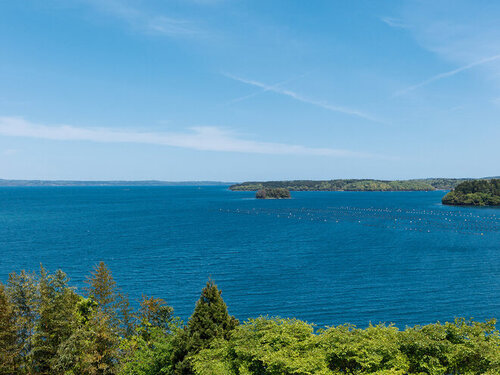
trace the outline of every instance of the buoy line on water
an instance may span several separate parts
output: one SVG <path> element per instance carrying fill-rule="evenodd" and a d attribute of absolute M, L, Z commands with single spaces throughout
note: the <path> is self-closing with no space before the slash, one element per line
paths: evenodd
<path fill-rule="evenodd" d="M 349 222 L 371 227 L 382 227 L 397 230 L 403 230 L 430 233 L 436 231 L 451 231 L 464 234 L 484 235 L 486 233 L 500 232 L 500 217 L 495 214 L 481 215 L 459 211 L 455 212 L 425 209 L 381 208 L 370 207 L 340 206 L 341 207 L 313 208 L 280 208 L 220 209 L 223 212 L 243 215 L 266 216 L 273 216 L 279 219 L 296 220 L 338 224 L 344 222 Z"/>

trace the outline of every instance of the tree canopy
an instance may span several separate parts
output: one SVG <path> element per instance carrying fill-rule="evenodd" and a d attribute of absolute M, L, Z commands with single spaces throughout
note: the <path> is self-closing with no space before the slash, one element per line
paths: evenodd
<path fill-rule="evenodd" d="M 442 203 L 449 205 L 459 205 L 482 206 L 500 206 L 500 179 L 492 179 L 490 180 L 479 180 L 467 181 L 460 184 L 442 198 Z"/>
<path fill-rule="evenodd" d="M 295 319 L 262 316 L 240 323 L 229 313 L 220 291 L 212 280 L 208 281 L 196 303 L 193 314 L 185 325 L 175 316 L 172 309 L 163 299 L 143 296 L 135 311 L 125 304 L 126 298 L 117 286 L 110 271 L 102 262 L 91 271 L 84 297 L 70 286 L 67 276 L 60 270 L 52 274 L 42 267 L 38 273 L 24 272 L 11 274 L 6 285 L 0 284 L 0 375 L 40 375 L 44 374 L 67 375 L 192 375 L 333 375 L 348 374 L 411 375 L 500 374 L 500 334 L 495 325 L 495 320 L 480 322 L 461 318 L 451 322 L 408 327 L 403 330 L 389 324 L 370 325 L 364 329 L 347 324 L 319 329 L 312 324 Z"/>
<path fill-rule="evenodd" d="M 419 191 L 446 190 L 452 189 L 460 183 L 471 179 L 455 179 L 431 178 L 429 179 L 397 180 L 352 179 L 318 180 L 301 180 L 279 181 L 253 182 L 245 182 L 229 186 L 232 191 L 255 191 L 268 188 L 283 188 L 292 191 Z"/>

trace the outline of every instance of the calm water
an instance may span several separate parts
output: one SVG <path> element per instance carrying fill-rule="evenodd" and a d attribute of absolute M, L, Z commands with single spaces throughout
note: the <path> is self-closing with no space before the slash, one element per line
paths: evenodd
<path fill-rule="evenodd" d="M 143 293 L 166 299 L 183 319 L 189 316 L 207 278 L 211 276 L 222 290 L 231 313 L 241 319 L 261 315 L 294 316 L 323 326 L 349 322 L 365 327 L 370 322 L 393 322 L 400 326 L 446 320 L 461 316 L 483 319 L 500 316 L 500 209 L 443 207 L 439 202 L 444 192 L 294 192 L 292 200 L 254 200 L 252 192 L 229 192 L 226 187 L 66 187 L 62 188 L 0 188 L 0 280 L 6 280 L 9 272 L 37 268 L 41 262 L 50 270 L 61 268 L 68 273 L 74 285 L 81 287 L 92 266 L 101 259 L 109 265 L 119 285 L 134 301 Z"/>

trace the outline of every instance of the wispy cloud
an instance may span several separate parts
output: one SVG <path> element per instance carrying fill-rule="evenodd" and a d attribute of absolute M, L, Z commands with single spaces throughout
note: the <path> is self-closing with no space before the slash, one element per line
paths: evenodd
<path fill-rule="evenodd" d="M 63 141 L 83 141 L 107 143 L 129 143 L 162 145 L 204 151 L 211 151 L 283 155 L 302 155 L 348 157 L 373 157 L 375 156 L 346 150 L 329 148 L 317 148 L 298 145 L 268 142 L 262 142 L 242 139 L 232 132 L 216 127 L 192 127 L 189 132 L 172 132 L 166 133 L 133 131 L 108 128 L 87 128 L 64 125 L 50 126 L 31 122 L 19 117 L 0 117 L 0 135 L 15 137 L 24 137 Z"/>
<path fill-rule="evenodd" d="M 101 12 L 108 14 L 125 22 L 135 29 L 142 32 L 161 35 L 174 38 L 179 37 L 190 37 L 207 34 L 201 31 L 198 26 L 191 21 L 184 19 L 169 16 L 145 9 L 132 6 L 121 0 L 85 0 L 83 1 Z"/>
<path fill-rule="evenodd" d="M 399 19 L 394 18 L 390 17 L 384 17 L 380 18 L 382 22 L 386 23 L 388 26 L 396 28 L 408 29 L 411 27 L 410 26 Z"/>
<path fill-rule="evenodd" d="M 430 78 L 419 83 L 405 88 L 394 93 L 393 96 L 399 96 L 405 94 L 418 88 L 422 87 L 439 80 L 453 76 L 459 73 L 473 68 L 496 60 L 500 59 L 500 55 L 493 56 L 481 59 L 455 69 L 450 71 L 438 74 Z"/>
<path fill-rule="evenodd" d="M 228 102 L 228 104 L 238 102 L 254 97 L 258 95 L 269 91 L 273 91 L 288 83 L 292 82 L 306 75 L 307 74 L 305 74 L 298 77 L 287 80 L 271 85 L 269 85 L 256 92 L 243 96 L 233 99 Z M 228 74 L 224 74 L 227 78 L 235 79 L 241 82 L 241 79 L 240 79 Z"/>
<path fill-rule="evenodd" d="M 362 118 L 368 120 L 376 122 L 382 122 L 373 116 L 351 108 L 340 106 L 332 105 L 323 101 L 316 100 L 308 98 L 293 91 L 285 89 L 281 87 L 284 83 L 282 83 L 271 85 L 257 81 L 243 78 L 229 74 L 225 74 L 225 76 L 236 81 L 260 88 L 264 91 L 274 92 L 275 93 L 286 96 L 298 101 L 309 104 L 334 112 L 341 113 Z M 256 94 L 250 94 L 252 95 L 243 98 L 243 99 L 254 95 Z"/>

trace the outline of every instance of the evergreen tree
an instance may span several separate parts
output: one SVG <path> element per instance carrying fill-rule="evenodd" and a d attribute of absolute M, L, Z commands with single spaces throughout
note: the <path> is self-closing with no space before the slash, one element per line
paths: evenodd
<path fill-rule="evenodd" d="M 173 352 L 173 361 L 176 374 L 189 374 L 193 373 L 190 356 L 194 355 L 203 349 L 208 348 L 212 340 L 220 338 L 225 339 L 229 339 L 229 334 L 240 322 L 228 313 L 227 306 L 221 297 L 221 293 L 212 280 L 209 280 L 203 290 L 199 299 L 196 304 L 195 309 L 189 320 L 186 328 L 178 333 L 174 341 L 176 349 Z"/>
<path fill-rule="evenodd" d="M 107 267 L 104 262 L 101 261 L 98 265 L 95 266 L 90 276 L 86 279 L 87 286 L 85 289 L 90 298 L 92 298 L 97 304 L 100 310 L 109 315 L 114 315 L 119 303 L 119 299 L 116 284 L 109 269 Z"/>
<path fill-rule="evenodd" d="M 67 285 L 68 280 L 66 274 L 60 270 L 53 275 L 49 275 L 42 266 L 38 283 L 39 297 L 38 313 L 39 317 L 35 329 L 33 340 L 33 368 L 37 374 L 53 374 L 53 364 L 57 361 L 56 357 L 59 345 L 69 338 L 75 325 L 76 315 L 76 305 L 79 298 Z"/>
<path fill-rule="evenodd" d="M 34 331 L 38 317 L 37 306 L 39 297 L 37 287 L 37 280 L 35 274 L 23 271 L 19 274 L 13 273 L 9 275 L 7 290 L 8 295 L 13 307 L 19 347 L 19 366 L 21 373 L 33 373 L 33 354 L 32 352 Z"/>
<path fill-rule="evenodd" d="M 92 313 L 88 321 L 82 321 L 82 325 L 75 329 L 72 335 L 64 342 L 60 345 L 57 355 L 57 361 L 54 365 L 55 373 L 59 374 L 86 375 L 114 375 L 118 373 L 118 367 L 120 359 L 120 353 L 119 349 L 120 341 L 114 330 L 109 320 L 109 316 L 105 315 L 102 311 L 98 309 Z"/>
<path fill-rule="evenodd" d="M 172 374 L 172 356 L 174 331 L 178 330 L 178 320 L 173 317 L 173 308 L 167 305 L 164 300 L 151 297 L 149 298 L 143 295 L 139 311 L 137 317 L 139 323 L 136 334 L 127 339 L 122 342 L 121 348 L 125 353 L 122 364 L 120 375 L 147 375 Z"/>
<path fill-rule="evenodd" d="M 0 283 L 0 375 L 17 374 L 16 367 L 18 349 L 15 322 L 15 317 L 12 303 L 9 300 L 4 285 Z"/>
<path fill-rule="evenodd" d="M 63 373 L 111 375 L 117 374 L 121 355 L 119 348 L 121 337 L 133 332 L 132 314 L 127 299 L 120 294 L 111 273 L 104 262 L 100 262 L 94 269 L 87 281 L 86 291 L 89 298 L 80 300 L 77 304 L 79 323 L 73 333 L 59 349 L 59 359 L 56 367 Z"/>
<path fill-rule="evenodd" d="M 152 297 L 148 297 L 143 295 L 142 300 L 140 305 L 139 314 L 138 318 L 142 326 L 158 327 L 168 332 L 170 322 L 172 321 L 173 315 L 173 308 L 167 305 L 165 301 L 162 299 Z"/>
<path fill-rule="evenodd" d="M 131 309 L 127 297 L 120 293 L 110 271 L 102 260 L 94 269 L 90 277 L 86 280 L 87 286 L 85 289 L 89 297 L 96 302 L 98 308 L 107 318 L 107 320 L 111 326 L 115 330 L 117 335 L 129 337 L 135 330 Z"/>

